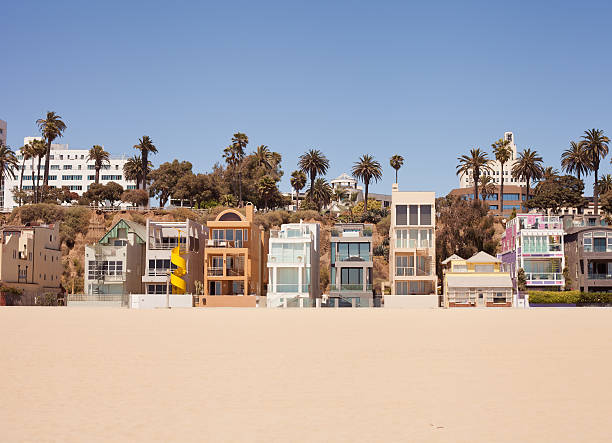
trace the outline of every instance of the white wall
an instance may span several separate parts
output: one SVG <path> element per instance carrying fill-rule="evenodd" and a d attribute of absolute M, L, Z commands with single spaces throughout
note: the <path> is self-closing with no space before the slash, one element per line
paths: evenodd
<path fill-rule="evenodd" d="M 167 304 L 167 296 L 165 295 L 130 294 L 130 300 L 129 307 L 133 309 L 144 309 L 165 308 Z M 193 306 L 192 295 L 190 294 L 170 294 L 170 307 L 175 308 L 190 308 Z"/>

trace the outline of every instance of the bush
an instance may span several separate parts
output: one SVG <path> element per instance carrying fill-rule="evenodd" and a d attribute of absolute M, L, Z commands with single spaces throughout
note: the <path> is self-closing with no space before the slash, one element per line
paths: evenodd
<path fill-rule="evenodd" d="M 58 304 L 57 295 L 50 293 L 46 293 L 36 298 L 36 305 L 39 306 L 57 306 Z"/>
<path fill-rule="evenodd" d="M 303 210 L 301 209 L 295 212 L 289 214 L 289 223 L 299 223 L 301 219 L 305 222 L 314 220 L 319 222 L 323 221 L 324 217 L 320 213 L 315 210 Z"/>
<path fill-rule="evenodd" d="M 60 224 L 60 237 L 61 241 L 64 241 L 69 248 L 73 248 L 75 238 L 78 233 L 85 234 L 88 230 L 91 213 L 89 209 L 81 207 L 71 207 L 64 210 L 63 219 L 63 223 Z"/>
<path fill-rule="evenodd" d="M 529 291 L 529 304 L 575 304 L 578 302 L 580 295 L 580 291 Z"/>
<path fill-rule="evenodd" d="M 580 295 L 576 304 L 580 306 L 591 305 L 596 305 L 605 306 L 612 305 L 612 293 L 598 293 L 584 292 L 580 294 Z"/>
<path fill-rule="evenodd" d="M 27 223 L 42 222 L 48 224 L 63 220 L 64 209 L 56 204 L 40 203 L 42 204 L 35 204 L 22 206 L 14 209 L 13 214 L 13 218 L 19 217 L 22 223 Z"/>
<path fill-rule="evenodd" d="M 278 210 L 265 213 L 256 213 L 254 222 L 265 229 L 266 231 L 273 227 L 280 227 L 280 225 L 285 223 L 289 223 L 290 217 L 288 212 L 283 210 Z"/>

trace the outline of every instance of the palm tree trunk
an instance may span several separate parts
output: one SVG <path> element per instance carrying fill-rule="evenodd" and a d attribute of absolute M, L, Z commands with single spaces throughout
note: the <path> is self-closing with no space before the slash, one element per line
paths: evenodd
<path fill-rule="evenodd" d="M 475 201 L 479 201 L 478 186 L 478 184 L 479 174 L 473 174 L 474 180 L 474 199 Z"/>
<path fill-rule="evenodd" d="M 99 184 L 99 179 L 100 169 L 96 164 L 95 173 L 95 184 Z"/>
<path fill-rule="evenodd" d="M 37 202 L 39 201 L 41 196 L 39 183 L 40 179 L 40 165 L 42 158 L 43 157 L 38 157 L 37 171 L 36 178 L 36 196 Z M 48 182 L 48 174 L 47 176 L 47 184 Z M 46 170 L 47 166 L 45 166 Z M 44 186 L 48 186 L 46 185 L 44 184 Z"/>
<path fill-rule="evenodd" d="M 243 206 L 242 197 L 242 183 L 241 168 L 239 168 L 239 175 L 238 173 L 239 179 L 239 204 L 241 208 Z"/>
<path fill-rule="evenodd" d="M 499 197 L 500 211 L 500 215 L 503 215 L 503 201 L 504 181 L 504 163 L 501 163 L 501 178 L 500 193 Z"/>
<path fill-rule="evenodd" d="M 367 181 L 364 182 L 365 188 L 365 199 L 364 210 L 364 214 L 367 213 L 368 194 L 369 182 Z"/>
<path fill-rule="evenodd" d="M 594 190 L 593 194 L 594 198 L 594 215 L 598 215 L 598 167 L 597 165 L 594 169 L 595 179 L 594 186 Z"/>
<path fill-rule="evenodd" d="M 143 177 L 142 184 L 143 186 L 143 190 L 146 190 L 146 182 L 148 163 L 148 152 L 147 152 L 143 150 L 142 153 L 142 162 L 143 172 L 142 170 Z"/>
<path fill-rule="evenodd" d="M 32 176 L 31 174 L 32 182 L 32 202 L 35 203 L 36 203 L 36 192 L 35 173 L 35 158 L 33 155 L 32 160 Z"/>
<path fill-rule="evenodd" d="M 45 187 L 49 186 L 48 185 L 50 166 L 50 157 L 51 145 L 51 141 L 50 138 L 47 142 L 47 149 L 45 157 L 46 159 L 44 171 L 44 177 L 43 186 Z"/>
<path fill-rule="evenodd" d="M 398 179 L 398 169 L 395 169 L 395 182 L 397 185 Z"/>
<path fill-rule="evenodd" d="M 25 164 L 25 155 L 22 162 L 21 173 L 19 189 L 20 193 L 19 202 L 19 206 L 23 205 L 22 204 L 22 192 L 23 176 Z"/>
<path fill-rule="evenodd" d="M 526 211 L 526 206 L 525 206 L 529 199 L 529 193 L 530 189 L 529 184 L 530 178 L 528 175 L 526 178 L 526 196 L 525 203 L 521 206 L 523 206 L 523 210 Z"/>

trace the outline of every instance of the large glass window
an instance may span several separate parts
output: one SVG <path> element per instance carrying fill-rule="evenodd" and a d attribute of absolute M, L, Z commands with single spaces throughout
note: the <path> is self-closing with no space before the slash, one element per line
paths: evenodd
<path fill-rule="evenodd" d="M 405 205 L 397 205 L 396 208 L 396 225 L 400 225 L 402 226 L 407 225 L 407 206 Z"/>
<path fill-rule="evenodd" d="M 432 208 L 431 205 L 420 205 L 420 224 L 423 225 L 431 225 L 431 212 Z"/>
<path fill-rule="evenodd" d="M 418 205 L 410 205 L 409 208 L 409 225 L 414 226 L 418 225 L 419 224 L 418 217 Z"/>

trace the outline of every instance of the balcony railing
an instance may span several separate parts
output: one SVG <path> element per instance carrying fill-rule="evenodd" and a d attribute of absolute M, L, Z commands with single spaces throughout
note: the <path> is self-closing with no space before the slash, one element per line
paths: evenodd
<path fill-rule="evenodd" d="M 396 271 L 395 275 L 398 276 L 429 276 L 433 275 L 431 271 L 426 270 L 412 267 L 395 267 Z"/>
<path fill-rule="evenodd" d="M 208 277 L 215 277 L 224 276 L 224 267 L 208 267 L 207 272 Z M 226 268 L 225 276 L 232 276 L 230 277 L 239 276 L 244 276 L 244 268 Z"/>
<path fill-rule="evenodd" d="M 337 256 L 337 261 L 359 261 L 357 260 L 366 261 L 371 261 L 371 255 L 368 253 L 361 253 L 357 255 L 348 254 L 344 253 L 338 253 Z"/>
<path fill-rule="evenodd" d="M 223 267 L 210 267 L 209 266 L 207 275 L 210 276 L 223 276 Z"/>
<path fill-rule="evenodd" d="M 612 274 L 603 274 L 593 273 L 589 273 L 588 275 L 588 279 L 597 280 L 612 280 Z"/>
<path fill-rule="evenodd" d="M 126 274 L 122 272 L 116 272 L 112 274 L 92 273 L 88 274 L 89 281 L 90 280 L 100 280 L 109 282 L 124 281 L 126 277 Z"/>
<path fill-rule="evenodd" d="M 331 229 L 331 237 L 340 237 L 351 238 L 368 237 L 372 237 L 372 229 L 365 228 L 358 231 L 344 231 L 336 229 Z"/>
<path fill-rule="evenodd" d="M 207 241 L 207 247 L 230 248 L 243 248 L 248 247 L 248 243 L 242 240 L 227 240 L 211 239 Z"/>
<path fill-rule="evenodd" d="M 166 242 L 150 241 L 149 246 L 150 244 L 150 249 L 163 250 L 169 250 L 179 246 L 179 242 L 178 241 L 174 242 Z M 181 247 L 185 247 L 185 242 L 181 242 Z"/>
<path fill-rule="evenodd" d="M 173 271 L 172 270 L 172 269 L 165 268 L 167 269 L 159 268 L 149 268 L 147 271 L 147 275 L 150 276 L 167 276 L 169 272 Z"/>
<path fill-rule="evenodd" d="M 299 293 L 299 292 L 308 294 L 310 289 L 310 284 L 304 284 L 300 286 L 299 284 L 275 284 L 277 286 L 269 285 L 270 292 L 279 293 Z"/>
<path fill-rule="evenodd" d="M 269 263 L 297 263 L 299 264 L 304 263 L 304 254 L 282 253 L 278 254 L 268 254 L 267 259 Z"/>
<path fill-rule="evenodd" d="M 563 274 L 559 273 L 527 273 L 525 274 L 527 282 L 528 281 L 541 280 L 563 280 Z"/>
<path fill-rule="evenodd" d="M 356 291 L 360 291 L 364 290 L 364 286 L 363 284 L 343 284 L 337 285 L 334 284 L 330 285 L 330 291 L 352 291 L 352 292 Z M 372 290 L 372 286 L 371 284 L 367 284 L 366 286 L 365 284 L 365 289 L 366 291 L 370 291 Z"/>

